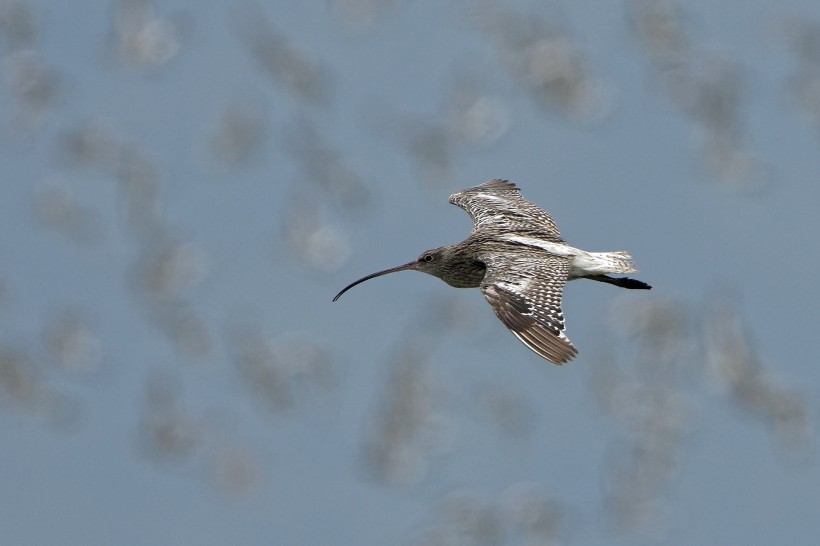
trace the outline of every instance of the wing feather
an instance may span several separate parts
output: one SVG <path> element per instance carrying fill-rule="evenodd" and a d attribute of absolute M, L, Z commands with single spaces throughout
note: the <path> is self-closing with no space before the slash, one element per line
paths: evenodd
<path fill-rule="evenodd" d="M 562 292 L 567 279 L 569 268 L 568 260 L 564 257 L 541 254 L 537 256 L 498 257 L 487 259 L 487 273 L 480 287 L 497 316 L 519 340 L 540 356 L 557 364 L 569 362 L 578 352 L 564 333 L 564 319 L 561 307 Z"/>
<path fill-rule="evenodd" d="M 563 242 L 555 222 L 547 212 L 523 198 L 518 187 L 507 180 L 495 179 L 475 187 L 458 192 L 450 196 L 449 201 L 467 211 L 473 219 L 473 233 L 480 231 L 512 231 L 556 242 Z"/>

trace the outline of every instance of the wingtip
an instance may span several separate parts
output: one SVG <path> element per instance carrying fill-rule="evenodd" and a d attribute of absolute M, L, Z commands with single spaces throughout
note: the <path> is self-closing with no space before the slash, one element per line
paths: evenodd
<path fill-rule="evenodd" d="M 459 196 L 463 194 L 467 194 L 471 192 L 480 191 L 484 192 L 489 191 L 514 191 L 519 192 L 520 190 L 516 185 L 516 184 L 505 179 L 493 179 L 486 182 L 455 193 L 450 196 L 450 203 Z"/>
<path fill-rule="evenodd" d="M 486 190 L 488 189 L 495 190 L 519 190 L 515 183 L 511 182 L 506 179 L 493 179 L 489 181 L 482 184 L 476 187 Z"/>
<path fill-rule="evenodd" d="M 573 360 L 579 351 L 566 338 L 550 335 L 540 324 L 525 331 L 511 331 L 526 347 L 542 358 L 558 366 L 568 363 Z"/>

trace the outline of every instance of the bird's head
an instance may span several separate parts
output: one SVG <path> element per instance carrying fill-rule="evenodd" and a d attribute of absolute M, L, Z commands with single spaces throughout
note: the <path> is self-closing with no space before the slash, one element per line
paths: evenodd
<path fill-rule="evenodd" d="M 424 252 L 417 259 L 413 268 L 439 278 L 454 287 L 463 288 L 478 287 L 485 276 L 486 266 L 468 251 L 464 245 L 453 245 L 431 249 Z"/>
<path fill-rule="evenodd" d="M 410 262 L 414 265 L 407 269 L 413 269 L 441 278 L 444 258 L 449 247 L 440 247 L 427 250 L 420 254 L 415 262 Z"/>

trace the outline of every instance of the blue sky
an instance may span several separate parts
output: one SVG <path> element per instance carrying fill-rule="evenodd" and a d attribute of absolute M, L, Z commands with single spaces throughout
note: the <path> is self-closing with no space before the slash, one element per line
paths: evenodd
<path fill-rule="evenodd" d="M 820 123 L 820 9 L 815 2 L 515 2 L 501 4 L 340 0 L 301 2 L 30 2 L 9 0 L 0 4 L 2 81 L 0 87 L 0 432 L 0 531 L 8 544 L 771 544 L 813 544 L 820 533 L 816 423 L 820 390 L 815 331 Z M 412 260 L 424 249 L 460 241 L 470 232 L 469 216 L 446 202 L 451 193 L 493 178 L 513 179 L 527 198 L 551 213 L 569 244 L 590 250 L 630 250 L 652 292 L 626 291 L 598 283 L 572 282 L 563 297 L 568 334 L 581 354 L 562 368 L 541 360 L 506 331 L 477 290 L 456 290 L 429 276 L 405 272 L 367 282 L 331 304 L 338 290 L 362 275 Z"/>

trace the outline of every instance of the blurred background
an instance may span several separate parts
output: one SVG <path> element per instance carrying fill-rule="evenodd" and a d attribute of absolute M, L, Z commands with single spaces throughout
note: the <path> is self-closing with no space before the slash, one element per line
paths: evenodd
<path fill-rule="evenodd" d="M 820 5 L 816 2 L 626 0 L 615 2 L 328 0 L 312 2 L 0 0 L 0 530 L 3 545 L 272 544 L 526 545 L 545 544 L 815 544 L 820 532 L 820 471 L 816 430 L 820 373 L 816 336 L 820 171 Z M 446 202 L 451 193 L 493 178 L 513 179 L 529 199 L 552 213 L 568 243 L 589 250 L 630 250 L 652 292 L 634 292 L 588 281 L 569 284 L 563 300 L 569 335 L 581 354 L 562 368 L 537 358 L 502 327 L 478 290 L 456 290 L 429 276 L 406 272 L 370 281 L 331 304 L 337 291 L 360 276 L 414 259 L 423 249 L 462 241 L 472 227 L 468 215 Z"/>

